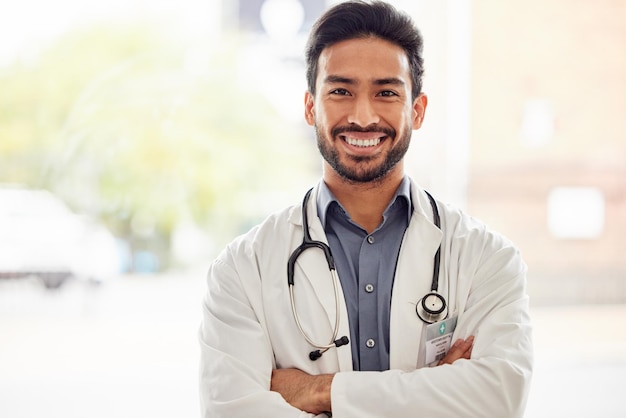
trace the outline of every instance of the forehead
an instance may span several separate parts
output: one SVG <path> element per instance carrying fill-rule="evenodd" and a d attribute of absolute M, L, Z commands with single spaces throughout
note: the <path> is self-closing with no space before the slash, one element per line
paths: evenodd
<path fill-rule="evenodd" d="M 373 37 L 346 40 L 336 43 L 324 49 L 318 59 L 318 82 L 323 82 L 329 75 L 345 77 L 364 81 L 391 78 L 398 78 L 410 86 L 410 69 L 408 57 L 401 47 L 388 41 Z"/>

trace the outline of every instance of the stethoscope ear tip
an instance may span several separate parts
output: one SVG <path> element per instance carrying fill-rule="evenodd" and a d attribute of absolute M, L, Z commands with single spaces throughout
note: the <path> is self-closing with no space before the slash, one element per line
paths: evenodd
<path fill-rule="evenodd" d="M 335 344 L 337 348 L 338 347 L 349 344 L 349 340 L 347 336 L 342 336 L 342 337 L 334 341 Z"/>
<path fill-rule="evenodd" d="M 315 361 L 320 358 L 323 354 L 323 353 L 327 351 L 329 347 L 326 348 L 322 350 L 318 349 L 313 351 L 309 353 L 309 358 L 311 361 Z M 349 344 L 349 340 L 347 336 L 342 336 L 342 337 L 334 341 L 334 345 L 337 347 L 341 347 L 341 346 Z"/>

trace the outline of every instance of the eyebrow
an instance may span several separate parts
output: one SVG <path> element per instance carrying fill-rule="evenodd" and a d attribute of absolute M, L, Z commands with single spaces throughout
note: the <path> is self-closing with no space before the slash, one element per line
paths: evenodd
<path fill-rule="evenodd" d="M 405 82 L 399 78 L 391 77 L 392 78 L 388 78 L 378 79 L 374 80 L 374 84 L 379 85 L 401 85 L 399 86 L 405 85 Z"/>
<path fill-rule="evenodd" d="M 346 77 L 335 75 L 329 75 L 323 80 L 327 83 L 334 84 L 345 84 L 352 85 L 357 84 L 357 80 Z M 404 81 L 398 78 L 394 77 L 385 78 L 377 79 L 373 80 L 373 84 L 381 86 L 386 85 L 398 85 L 400 86 L 405 85 Z"/>
<path fill-rule="evenodd" d="M 335 84 L 356 84 L 356 80 L 336 75 L 330 75 L 325 78 L 324 82 L 326 83 Z"/>

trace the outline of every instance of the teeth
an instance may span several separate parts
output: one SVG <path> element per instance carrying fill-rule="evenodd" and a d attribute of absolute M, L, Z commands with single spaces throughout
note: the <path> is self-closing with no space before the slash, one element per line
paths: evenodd
<path fill-rule="evenodd" d="M 380 138 L 365 140 L 359 140 L 354 138 L 346 137 L 345 136 L 345 141 L 349 144 L 355 146 L 362 147 L 366 147 L 375 146 L 379 144 L 381 140 Z"/>

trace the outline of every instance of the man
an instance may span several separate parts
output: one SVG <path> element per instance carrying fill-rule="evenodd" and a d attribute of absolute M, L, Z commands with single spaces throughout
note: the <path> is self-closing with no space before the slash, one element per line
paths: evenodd
<path fill-rule="evenodd" d="M 305 95 L 305 120 L 315 129 L 324 163 L 323 178 L 303 204 L 274 215 L 229 245 L 210 267 L 201 331 L 201 404 L 204 417 L 297 417 L 333 415 L 337 417 L 507 417 L 523 415 L 532 369 L 532 349 L 525 282 L 526 268 L 514 245 L 458 210 L 433 201 L 428 194 L 404 174 L 404 159 L 413 131 L 421 127 L 428 101 L 422 90 L 422 38 L 409 18 L 383 2 L 344 2 L 328 10 L 314 25 L 307 48 L 308 90 Z M 335 266 L 339 277 L 336 284 L 329 270 Z M 307 242 L 310 248 L 303 250 L 304 228 Z"/>

